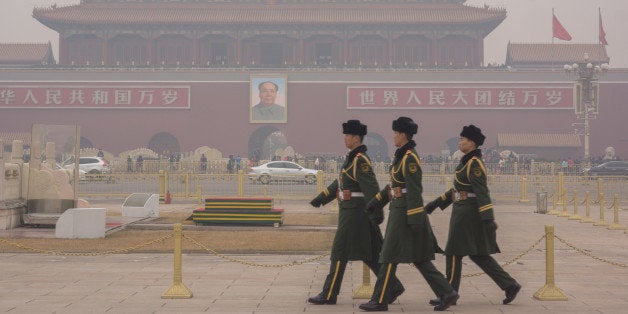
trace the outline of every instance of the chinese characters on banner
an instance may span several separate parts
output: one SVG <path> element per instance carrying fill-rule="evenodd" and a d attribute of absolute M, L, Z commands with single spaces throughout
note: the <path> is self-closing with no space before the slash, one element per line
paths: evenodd
<path fill-rule="evenodd" d="M 386 87 L 381 85 L 371 87 L 359 86 L 347 86 L 347 109 L 353 109 L 573 109 L 573 87 L 567 84 L 533 84 L 501 84 L 497 83 L 475 84 L 471 85 L 467 84 L 444 83 L 440 85 L 434 85 L 413 87 L 397 86 Z"/>
<path fill-rule="evenodd" d="M 166 109 L 190 109 L 190 86 L 168 86 L 138 85 L 120 86 L 118 82 L 114 84 L 101 83 L 90 85 L 49 85 L 45 83 L 35 84 L 31 83 L 15 85 L 4 84 L 0 83 L 0 108 L 74 108 L 78 109 L 111 108 Z"/>

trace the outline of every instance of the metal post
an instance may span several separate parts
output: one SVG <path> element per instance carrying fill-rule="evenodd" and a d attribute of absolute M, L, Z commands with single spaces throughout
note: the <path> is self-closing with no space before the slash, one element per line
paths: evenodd
<path fill-rule="evenodd" d="M 614 205 L 613 203 L 614 209 L 614 218 L 613 223 L 607 228 L 610 230 L 624 230 L 627 228 L 625 227 L 619 223 L 619 216 L 618 212 L 619 208 L 618 194 L 614 194 Z"/>
<path fill-rule="evenodd" d="M 573 214 L 570 216 L 569 216 L 568 220 L 581 220 L 582 218 L 578 213 L 578 205 L 577 190 L 574 190 L 574 201 Z"/>
<path fill-rule="evenodd" d="M 367 299 L 371 298 L 372 295 L 374 290 L 374 286 L 371 285 L 370 280 L 370 268 L 364 262 L 363 265 L 363 281 L 361 286 L 357 289 L 353 295 L 353 299 Z"/>
<path fill-rule="evenodd" d="M 554 265 L 554 225 L 545 225 L 546 249 L 546 284 L 534 293 L 534 298 L 544 301 L 567 301 L 568 299 L 561 289 L 555 286 Z"/>
<path fill-rule="evenodd" d="M 526 177 L 522 177 L 522 183 L 521 196 L 519 202 L 529 202 L 529 200 L 527 197 L 527 179 Z"/>
<path fill-rule="evenodd" d="M 597 226 L 608 226 L 608 224 L 605 220 L 604 215 L 604 206 L 605 208 L 604 201 L 604 193 L 600 193 L 599 205 L 600 213 L 600 219 L 592 225 Z"/>
<path fill-rule="evenodd" d="M 191 291 L 183 284 L 182 279 L 182 223 L 178 223 L 174 225 L 174 266 L 173 283 L 169 289 L 162 295 L 162 299 L 180 299 L 191 298 L 193 295 Z"/>
<path fill-rule="evenodd" d="M 586 193 L 585 206 L 586 210 L 585 211 L 585 217 L 579 222 L 584 223 L 593 223 L 594 221 L 590 216 L 590 193 L 588 190 Z"/>

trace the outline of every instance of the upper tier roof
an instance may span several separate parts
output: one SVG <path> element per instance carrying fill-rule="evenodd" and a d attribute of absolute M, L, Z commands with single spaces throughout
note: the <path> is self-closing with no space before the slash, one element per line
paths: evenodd
<path fill-rule="evenodd" d="M 250 25 L 302 25 L 315 24 L 358 25 L 369 24 L 373 25 L 392 24 L 396 25 L 439 24 L 445 25 L 493 22 L 491 29 L 506 18 L 506 9 L 494 9 L 474 7 L 453 3 L 434 4 L 420 3 L 386 4 L 356 3 L 340 4 L 336 3 L 298 4 L 277 4 L 273 5 L 232 3 L 84 3 L 78 5 L 34 9 L 33 16 L 44 24 L 52 28 L 64 24 L 93 26 L 98 25 L 186 25 L 213 24 L 245 26 Z"/>

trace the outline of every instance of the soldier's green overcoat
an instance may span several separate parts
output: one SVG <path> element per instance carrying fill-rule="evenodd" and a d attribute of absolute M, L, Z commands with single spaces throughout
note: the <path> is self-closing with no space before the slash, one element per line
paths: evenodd
<path fill-rule="evenodd" d="M 365 197 L 354 197 L 349 200 L 339 200 L 339 216 L 338 225 L 333 244 L 331 255 L 331 260 L 371 260 L 375 258 L 381 248 L 382 242 L 381 232 L 378 227 L 373 225 L 366 211 L 366 200 L 371 200 L 380 189 L 369 158 L 366 154 L 366 146 L 362 145 L 349 152 L 343 165 L 338 179 L 333 182 L 317 196 L 325 204 L 337 198 L 337 192 L 339 188 L 356 192 L 363 192 Z M 383 218 L 383 210 L 371 214 L 374 221 L 379 217 Z"/>
<path fill-rule="evenodd" d="M 487 255 L 500 252 L 496 239 L 495 231 L 482 222 L 486 220 L 494 220 L 493 207 L 488 189 L 486 169 L 481 159 L 481 151 L 477 149 L 463 156 L 454 174 L 454 189 L 448 191 L 435 200 L 437 204 L 442 210 L 453 203 L 453 207 L 450 220 L 448 240 L 444 254 L 461 256 L 470 255 Z M 453 201 L 452 194 L 456 191 L 465 191 L 477 195 L 466 200 Z"/>
<path fill-rule="evenodd" d="M 427 214 L 423 209 L 422 186 L 422 171 L 420 165 L 420 160 L 414 148 L 414 140 L 398 149 L 390 169 L 390 185 L 375 196 L 380 208 L 390 201 L 389 214 L 384 242 L 379 261 L 381 263 L 406 263 L 419 262 L 435 259 L 435 252 L 440 251 L 436 242 Z M 388 187 L 406 189 L 406 193 L 400 197 L 390 200 L 388 193 Z M 419 231 L 415 232 L 410 225 L 419 225 Z"/>

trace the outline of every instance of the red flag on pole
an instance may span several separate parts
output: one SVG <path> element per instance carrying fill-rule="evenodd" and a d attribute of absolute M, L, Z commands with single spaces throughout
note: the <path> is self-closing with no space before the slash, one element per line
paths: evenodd
<path fill-rule="evenodd" d="M 553 31 L 553 37 L 556 38 L 567 41 L 570 41 L 572 38 L 568 31 L 564 28 L 555 15 L 553 15 L 553 21 L 552 25 Z"/>
<path fill-rule="evenodd" d="M 599 14 L 599 43 L 603 45 L 608 45 L 608 43 L 606 39 L 606 34 L 603 25 L 601 15 L 601 11 Z"/>

